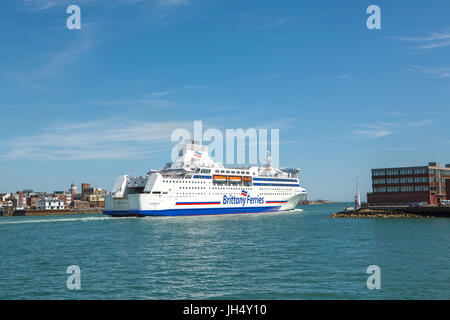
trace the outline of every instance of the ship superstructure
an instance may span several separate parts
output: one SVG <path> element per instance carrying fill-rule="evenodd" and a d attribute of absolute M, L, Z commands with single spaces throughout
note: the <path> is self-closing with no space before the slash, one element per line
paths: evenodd
<path fill-rule="evenodd" d="M 168 163 L 160 170 L 151 170 L 144 176 L 132 177 L 124 174 L 118 178 L 110 195 L 105 198 L 105 208 L 104 213 L 113 216 L 175 216 L 256 213 L 281 211 L 294 209 L 299 202 L 306 199 L 307 191 L 300 186 L 298 175 L 299 169 L 280 169 L 272 167 L 269 155 L 267 165 L 237 168 L 229 168 L 220 163 L 214 162 L 208 152 L 208 147 L 192 141 L 186 141 L 178 146 L 178 156 L 174 162 Z"/>

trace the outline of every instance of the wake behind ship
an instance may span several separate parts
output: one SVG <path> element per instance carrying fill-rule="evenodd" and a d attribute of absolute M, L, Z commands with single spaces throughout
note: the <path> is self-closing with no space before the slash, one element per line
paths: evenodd
<path fill-rule="evenodd" d="M 156 171 L 151 171 L 144 176 L 134 177 L 123 175 L 117 178 L 111 194 L 106 197 L 104 214 L 115 216 L 179 216 L 202 215 L 256 213 L 284 211 L 294 209 L 298 202 L 306 199 L 307 191 L 300 186 L 298 175 L 299 169 L 283 169 L 273 168 L 269 156 L 267 165 L 242 168 L 229 168 L 220 163 L 214 162 L 208 154 L 208 147 L 192 141 L 187 141 L 178 146 L 178 157 L 174 162 L 166 164 L 163 169 Z"/>

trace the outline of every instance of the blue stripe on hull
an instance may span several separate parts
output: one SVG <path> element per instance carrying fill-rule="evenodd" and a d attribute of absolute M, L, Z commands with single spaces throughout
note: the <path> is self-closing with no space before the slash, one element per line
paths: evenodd
<path fill-rule="evenodd" d="M 280 210 L 281 206 L 271 206 L 267 207 L 242 207 L 230 208 L 207 208 L 177 209 L 155 210 L 140 210 L 118 211 L 109 211 L 105 210 L 103 213 L 107 215 L 119 217 L 130 216 L 184 216 L 207 215 L 237 214 L 259 213 L 270 212 L 275 212 Z"/>

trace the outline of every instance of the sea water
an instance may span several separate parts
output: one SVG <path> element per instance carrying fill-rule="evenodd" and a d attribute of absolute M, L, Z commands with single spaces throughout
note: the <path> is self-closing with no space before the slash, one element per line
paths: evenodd
<path fill-rule="evenodd" d="M 331 214 L 343 208 L 346 204 L 300 206 L 291 212 L 214 216 L 123 218 L 114 218 L 101 215 L 86 216 L 0 217 L 0 299 L 450 299 L 450 219 L 440 218 L 418 219 L 375 219 L 329 218 Z M 366 269 L 372 265 L 380 266 L 380 289 L 368 289 Z M 72 274 L 66 272 L 69 266 L 79 266 L 80 290 L 68 290 L 67 281 Z"/>

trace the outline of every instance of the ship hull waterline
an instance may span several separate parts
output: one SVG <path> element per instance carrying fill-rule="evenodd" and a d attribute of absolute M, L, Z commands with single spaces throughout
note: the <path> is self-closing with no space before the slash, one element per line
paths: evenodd
<path fill-rule="evenodd" d="M 208 208 L 176 209 L 154 210 L 129 210 L 123 211 L 109 210 L 105 210 L 103 213 L 110 216 L 117 217 L 134 217 L 157 216 L 192 216 L 215 215 L 240 214 L 250 214 L 263 213 L 278 212 L 289 211 L 287 210 L 280 210 L 282 206 L 269 206 L 267 207 L 256 207 L 244 208 L 240 207 L 226 208 Z"/>

